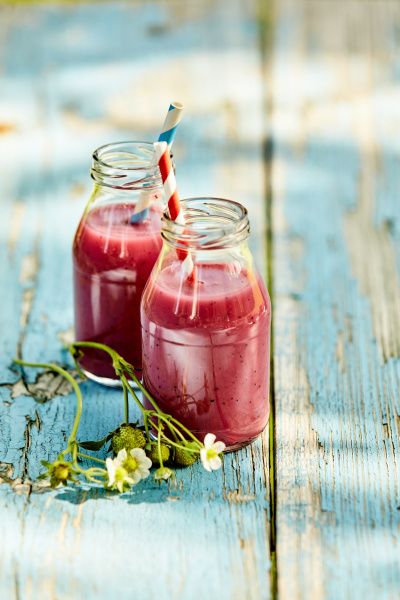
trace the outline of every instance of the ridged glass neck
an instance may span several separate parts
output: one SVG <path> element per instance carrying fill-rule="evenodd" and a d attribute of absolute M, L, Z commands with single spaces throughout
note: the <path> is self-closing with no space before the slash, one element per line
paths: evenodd
<path fill-rule="evenodd" d="M 148 142 L 120 142 L 103 146 L 99 148 L 93 153 L 92 162 L 91 176 L 97 185 L 107 188 L 108 191 L 117 190 L 119 194 L 124 191 L 131 191 L 152 190 L 162 187 L 161 175 L 158 166 L 150 166 L 153 158 L 153 145 Z"/>
<path fill-rule="evenodd" d="M 162 216 L 163 224 L 161 232 L 162 238 L 177 248 L 197 250 L 213 250 L 231 248 L 243 243 L 250 236 L 250 227 L 247 210 L 239 203 L 229 200 L 217 198 L 193 198 L 180 201 L 185 224 L 181 225 L 171 220 L 167 209 Z"/>

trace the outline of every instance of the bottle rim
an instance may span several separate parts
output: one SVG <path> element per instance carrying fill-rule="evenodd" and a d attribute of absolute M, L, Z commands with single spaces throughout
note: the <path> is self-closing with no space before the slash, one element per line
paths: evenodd
<path fill-rule="evenodd" d="M 168 208 L 164 211 L 162 219 L 163 223 L 161 234 L 164 240 L 179 248 L 196 250 L 221 249 L 235 246 L 244 242 L 250 235 L 250 225 L 247 209 L 240 203 L 232 200 L 214 197 L 198 197 L 181 200 L 181 210 L 186 224 L 177 223 L 170 218 Z"/>
<path fill-rule="evenodd" d="M 154 148 L 152 142 L 142 141 L 125 141 L 106 144 L 96 149 L 92 155 L 92 160 L 91 177 L 97 184 L 121 191 L 144 190 L 152 190 L 162 187 L 162 183 L 161 176 L 158 165 L 151 165 L 154 152 Z"/>

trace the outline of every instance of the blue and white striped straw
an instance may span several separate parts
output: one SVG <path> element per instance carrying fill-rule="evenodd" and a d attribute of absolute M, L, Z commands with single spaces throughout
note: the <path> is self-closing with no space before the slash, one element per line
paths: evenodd
<path fill-rule="evenodd" d="M 183 103 L 175 102 L 170 105 L 160 134 L 157 142 L 166 141 L 170 150 L 174 140 L 179 123 L 181 119 L 183 108 Z M 143 222 L 146 218 L 148 214 L 148 208 L 152 202 L 152 194 L 150 193 L 142 192 L 135 207 L 133 214 L 130 222 L 134 224 Z M 154 153 L 149 166 L 154 166 L 158 163 Z"/>
<path fill-rule="evenodd" d="M 168 111 L 159 137 L 157 142 L 166 141 L 170 149 L 172 144 L 175 137 L 178 126 L 181 119 L 183 108 L 183 104 L 176 102 L 171 104 Z"/>

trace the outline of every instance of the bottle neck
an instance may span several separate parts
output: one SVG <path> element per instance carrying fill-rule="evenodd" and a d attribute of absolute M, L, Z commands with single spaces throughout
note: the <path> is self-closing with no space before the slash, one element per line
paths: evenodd
<path fill-rule="evenodd" d="M 250 237 L 250 227 L 247 209 L 240 204 L 230 200 L 215 198 L 193 198 L 181 201 L 181 208 L 185 222 L 184 226 L 170 219 L 167 208 L 162 217 L 163 223 L 161 234 L 164 240 L 176 248 L 194 251 L 205 251 L 231 249 L 243 244 Z"/>
<path fill-rule="evenodd" d="M 115 193 L 150 191 L 162 188 L 161 176 L 158 165 L 151 165 L 154 154 L 153 144 L 146 142 L 121 142 L 106 145 L 99 148 L 93 153 L 92 160 L 91 177 L 97 185 L 106 193 Z"/>

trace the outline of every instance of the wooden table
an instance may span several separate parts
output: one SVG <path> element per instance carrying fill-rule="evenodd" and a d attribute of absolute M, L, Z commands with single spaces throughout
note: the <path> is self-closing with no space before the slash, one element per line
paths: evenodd
<path fill-rule="evenodd" d="M 282 599 L 395 599 L 400 597 L 399 401 L 400 375 L 400 85 L 400 3 L 393 1 L 276 0 L 275 5 L 234 0 L 169 0 L 144 2 L 0 5 L 0 187 L 1 191 L 0 434 L 0 596 L 2 600 L 123 600 Z M 158 487 L 152 480 L 121 497 L 90 487 L 51 490 L 35 481 L 42 469 L 40 460 L 54 459 L 68 436 L 75 411 L 75 397 L 59 378 L 12 366 L 12 358 L 72 365 L 61 343 L 70 335 L 72 323 L 71 241 L 90 191 L 90 153 L 101 144 L 126 139 L 155 139 L 170 100 L 181 100 L 187 108 L 174 146 L 180 196 L 215 195 L 235 199 L 248 206 L 252 225 L 252 249 L 269 285 L 273 303 L 272 409 L 269 429 L 251 447 L 226 456 L 222 470 L 209 474 L 199 465 L 179 471 L 176 485 Z M 99 439 L 123 419 L 122 394 L 85 381 L 82 385 L 85 403 L 80 435 L 84 439 Z"/>

